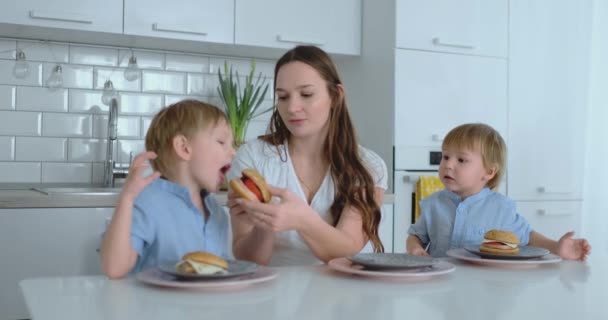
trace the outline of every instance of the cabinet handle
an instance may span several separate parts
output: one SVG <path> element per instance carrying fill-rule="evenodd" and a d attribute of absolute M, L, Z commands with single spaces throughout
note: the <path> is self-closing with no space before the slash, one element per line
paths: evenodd
<path fill-rule="evenodd" d="M 453 47 L 455 48 L 468 49 L 472 50 L 475 49 L 475 46 L 466 44 L 455 43 L 443 42 L 440 38 L 436 37 L 432 39 L 432 43 L 437 46 Z"/>
<path fill-rule="evenodd" d="M 153 23 L 152 25 L 152 29 L 153 31 L 164 32 L 170 32 L 177 33 L 190 34 L 197 35 L 206 36 L 209 34 L 206 32 L 197 31 L 193 30 L 190 30 L 182 28 L 178 28 L 174 26 L 172 27 L 164 25 L 162 26 L 158 23 Z"/>
<path fill-rule="evenodd" d="M 437 134 L 433 134 L 431 137 L 432 141 L 437 142 L 442 142 L 443 140 L 442 136 Z"/>
<path fill-rule="evenodd" d="M 58 21 L 69 22 L 84 24 L 92 24 L 93 20 L 88 17 L 81 15 L 83 14 L 78 14 L 62 12 L 55 12 L 41 11 L 29 10 L 29 16 L 31 19 L 50 20 Z"/>
<path fill-rule="evenodd" d="M 539 215 L 548 216 L 560 216 L 573 215 L 573 213 L 571 212 L 557 212 L 549 211 L 544 209 L 540 209 L 536 211 Z"/>
<path fill-rule="evenodd" d="M 539 186 L 537 189 L 537 192 L 543 194 L 548 194 L 563 195 L 570 194 L 571 192 L 564 190 L 557 190 L 547 189 L 547 188 L 543 186 Z"/>
<path fill-rule="evenodd" d="M 320 46 L 324 45 L 324 42 L 319 40 L 313 40 L 309 39 L 309 40 L 300 39 L 300 40 L 284 36 L 285 35 L 277 35 L 277 41 L 282 42 L 290 43 L 303 44 L 315 45 Z"/>

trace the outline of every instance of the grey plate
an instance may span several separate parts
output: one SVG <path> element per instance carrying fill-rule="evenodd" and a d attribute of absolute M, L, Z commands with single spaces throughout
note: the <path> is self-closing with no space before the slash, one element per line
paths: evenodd
<path fill-rule="evenodd" d="M 363 253 L 347 258 L 354 263 L 362 266 L 370 270 L 404 269 L 419 268 L 432 266 L 436 261 L 432 257 L 411 255 L 407 254 L 385 253 Z"/>
<path fill-rule="evenodd" d="M 160 264 L 158 269 L 165 273 L 175 277 L 176 278 L 182 280 L 209 280 L 230 278 L 254 273 L 257 269 L 257 264 L 250 262 L 238 260 L 228 260 L 228 272 L 221 274 L 196 274 L 182 273 L 177 271 L 175 266 L 178 261 Z"/>
<path fill-rule="evenodd" d="M 515 254 L 498 254 L 483 252 L 479 251 L 479 246 L 469 246 L 464 248 L 467 251 L 477 255 L 483 258 L 496 259 L 519 260 L 523 260 L 534 259 L 542 257 L 550 253 L 549 251 L 543 248 L 534 247 L 530 246 L 519 246 L 519 253 Z"/>

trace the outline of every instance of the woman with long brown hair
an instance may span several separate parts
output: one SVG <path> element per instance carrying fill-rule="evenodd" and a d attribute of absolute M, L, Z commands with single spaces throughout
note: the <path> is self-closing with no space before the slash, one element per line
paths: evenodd
<path fill-rule="evenodd" d="M 254 168 L 260 172 L 271 186 L 271 194 L 281 200 L 266 204 L 238 198 L 230 191 L 228 200 L 233 228 L 233 249 L 235 257 L 263 264 L 283 265 L 290 264 L 312 264 L 358 253 L 369 241 L 377 252 L 384 251 L 378 235 L 378 228 L 381 217 L 380 209 L 387 186 L 387 170 L 384 161 L 372 151 L 358 145 L 355 131 L 346 105 L 345 90 L 334 64 L 324 51 L 314 46 L 299 46 L 284 54 L 277 62 L 274 73 L 276 106 L 272 115 L 268 134 L 240 147 L 228 177 L 232 178 L 239 177 L 243 168 Z"/>

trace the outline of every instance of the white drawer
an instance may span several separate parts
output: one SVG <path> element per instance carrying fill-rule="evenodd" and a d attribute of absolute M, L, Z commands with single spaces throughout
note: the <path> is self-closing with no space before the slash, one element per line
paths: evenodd
<path fill-rule="evenodd" d="M 564 234 L 569 231 L 575 231 L 580 237 L 581 227 L 581 215 L 582 201 L 517 201 L 516 201 L 518 212 L 523 215 L 530 224 L 533 230 L 537 231 L 550 238 L 557 240 Z"/>

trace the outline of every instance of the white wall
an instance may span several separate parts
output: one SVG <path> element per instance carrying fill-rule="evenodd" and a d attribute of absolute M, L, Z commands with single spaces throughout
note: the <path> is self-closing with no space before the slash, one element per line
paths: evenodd
<path fill-rule="evenodd" d="M 590 108 L 587 131 L 587 145 L 585 183 L 585 198 L 583 214 L 583 231 L 586 237 L 590 240 L 593 247 L 594 255 L 608 253 L 608 124 L 608 1 L 595 1 L 592 48 L 590 83 Z"/>
<path fill-rule="evenodd" d="M 0 183 L 50 183 L 67 182 L 82 183 L 101 182 L 103 177 L 103 163 L 106 152 L 107 120 L 108 107 L 101 103 L 101 94 L 105 80 L 111 79 L 120 93 L 118 130 L 119 140 L 115 161 L 128 162 L 130 152 L 137 153 L 145 149 L 143 140 L 152 116 L 162 107 L 187 97 L 203 100 L 221 106 L 221 102 L 217 94 L 217 70 L 226 60 L 238 70 L 241 76 L 249 72 L 250 59 L 159 51 L 134 51 L 143 74 L 140 80 L 126 81 L 123 75 L 130 54 L 129 48 L 87 46 L 75 44 L 38 42 L 18 39 L 0 39 Z M 18 47 L 24 51 L 31 70 L 30 75 L 23 79 L 14 77 L 15 51 Z M 57 62 L 63 67 L 64 86 L 52 92 L 46 85 L 46 80 Z M 263 119 L 257 119 L 250 124 L 248 136 L 253 137 L 264 132 L 268 122 L 268 115 Z M 275 61 L 257 59 L 257 70 L 272 79 Z M 271 106 L 273 93 L 270 89 L 263 105 Z"/>

